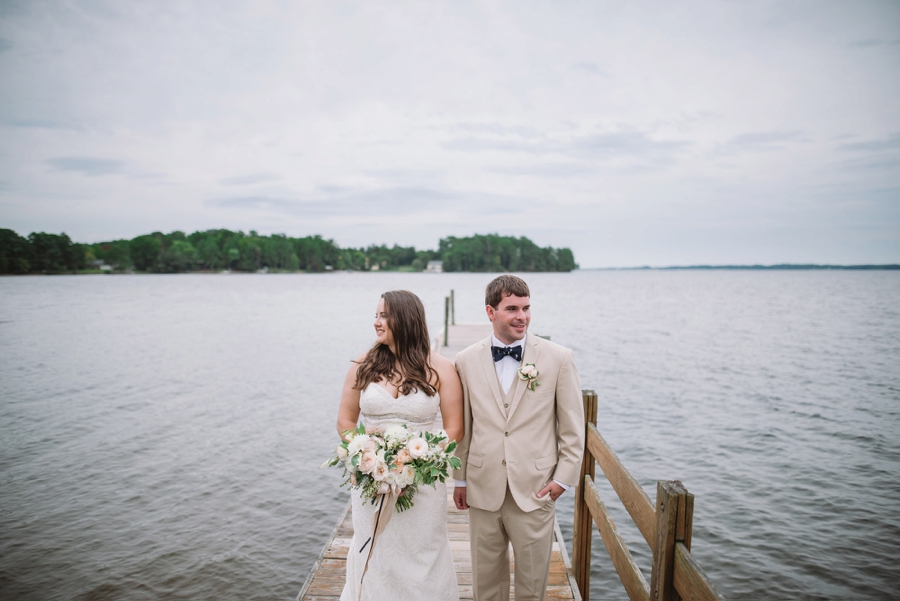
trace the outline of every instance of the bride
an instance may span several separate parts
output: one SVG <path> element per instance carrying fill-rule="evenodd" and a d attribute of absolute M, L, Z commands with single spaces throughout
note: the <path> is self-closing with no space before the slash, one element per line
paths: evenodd
<path fill-rule="evenodd" d="M 415 293 L 399 290 L 384 293 L 378 303 L 375 319 L 376 342 L 372 348 L 358 357 L 347 373 L 341 397 L 337 425 L 339 434 L 355 428 L 360 417 L 368 429 L 404 424 L 414 432 L 434 429 L 434 420 L 439 409 L 448 440 L 461 440 L 463 433 L 462 389 L 456 370 L 449 360 L 431 351 L 423 305 Z M 340 601 L 419 601 L 426 599 L 437 601 L 459 601 L 458 585 L 447 534 L 447 494 L 444 484 L 435 487 L 420 484 L 411 509 L 394 514 L 369 554 L 366 545 L 372 534 L 376 506 L 361 499 L 358 489 L 352 490 L 352 515 L 354 534 L 348 554 L 345 586 Z"/>

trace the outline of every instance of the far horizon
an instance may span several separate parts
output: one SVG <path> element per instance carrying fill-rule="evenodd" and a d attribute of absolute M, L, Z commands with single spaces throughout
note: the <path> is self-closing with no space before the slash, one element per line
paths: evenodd
<path fill-rule="evenodd" d="M 730 270 L 893 270 L 900 269 L 900 263 L 829 263 L 815 262 L 793 263 L 783 261 L 771 263 L 721 263 L 703 262 L 691 264 L 678 264 L 582 266 L 574 256 L 575 270 Z M 183 230 L 173 230 L 167 233 L 159 232 L 144 233 L 134 238 L 159 234 L 167 237 L 179 232 L 187 237 L 205 231 L 230 231 L 251 237 L 258 236 L 265 238 L 271 236 L 293 238 L 282 232 L 266 235 L 252 229 L 246 230 L 227 230 L 223 228 L 212 228 L 189 233 Z M 414 246 L 406 246 L 395 244 L 359 246 L 350 245 L 346 246 L 336 245 L 342 249 L 363 251 L 381 246 L 397 248 L 411 248 L 413 252 L 438 253 L 438 248 L 418 248 Z M 89 242 L 69 239 L 73 243 L 88 246 L 94 246 L 130 240 L 126 238 L 119 238 Z M 5 229 L 12 231 L 23 238 L 36 233 L 54 236 L 69 236 L 64 232 L 55 233 L 43 231 L 24 234 L 4 227 L 0 223 L 0 232 Z M 317 237 L 330 242 L 334 241 L 318 234 L 313 234 L 305 238 Z M 526 236 L 511 236 L 515 238 L 532 241 Z M 473 237 L 497 235 L 475 233 Z M 453 238 L 469 238 L 445 236 L 441 240 Z M 0 255 L 6 251 L 0 245 Z M 208 271 L 207 267 L 197 271 Z"/>

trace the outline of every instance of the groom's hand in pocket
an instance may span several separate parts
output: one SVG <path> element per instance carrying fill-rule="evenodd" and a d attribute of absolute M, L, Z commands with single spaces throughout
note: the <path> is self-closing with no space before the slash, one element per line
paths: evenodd
<path fill-rule="evenodd" d="M 552 500 L 555 501 L 566 490 L 554 481 L 550 481 L 546 486 L 537 493 L 537 497 L 542 499 L 545 495 L 549 494 Z"/>
<path fill-rule="evenodd" d="M 465 510 L 469 508 L 466 500 L 466 496 L 467 488 L 464 486 L 459 486 L 454 488 L 453 497 L 457 509 L 461 510 Z"/>

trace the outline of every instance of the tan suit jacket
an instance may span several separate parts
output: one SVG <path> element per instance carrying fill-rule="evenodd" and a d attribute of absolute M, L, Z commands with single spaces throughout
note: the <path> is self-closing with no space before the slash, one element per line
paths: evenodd
<path fill-rule="evenodd" d="M 578 374 L 571 350 L 529 333 L 526 337 L 521 366 L 532 362 L 538 370 L 541 384 L 533 391 L 517 376 L 513 383 L 508 407 L 504 407 L 504 396 L 491 354 L 491 337 L 466 349 L 457 354 L 456 365 L 463 385 L 465 434 L 456 451 L 462 465 L 453 477 L 467 482 L 466 502 L 471 506 L 488 511 L 497 511 L 502 504 L 508 487 L 517 505 L 525 512 L 533 511 L 549 502 L 549 494 L 540 499 L 535 495 L 552 479 L 574 487 L 580 474 L 585 429 L 582 397 Z"/>

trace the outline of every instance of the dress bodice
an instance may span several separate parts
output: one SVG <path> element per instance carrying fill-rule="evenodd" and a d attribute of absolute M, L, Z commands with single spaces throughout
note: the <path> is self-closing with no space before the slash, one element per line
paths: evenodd
<path fill-rule="evenodd" d="M 424 391 L 420 389 L 406 395 L 402 395 L 395 399 L 387 390 L 375 382 L 368 384 L 360 396 L 360 415 L 367 428 L 384 428 L 394 425 L 405 424 L 412 431 L 422 431 L 432 429 L 436 415 L 440 405 L 440 398 L 439 393 L 429 397 Z"/>

